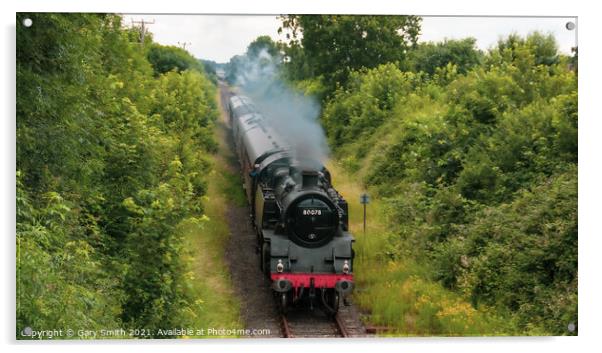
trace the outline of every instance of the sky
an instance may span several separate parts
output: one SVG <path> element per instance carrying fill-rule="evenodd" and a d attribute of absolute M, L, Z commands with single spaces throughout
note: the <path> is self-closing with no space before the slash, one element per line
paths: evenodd
<path fill-rule="evenodd" d="M 232 56 L 244 53 L 248 44 L 260 35 L 268 35 L 275 40 L 284 40 L 284 36 L 276 33 L 281 23 L 275 15 L 143 15 L 129 14 L 124 16 L 126 25 L 130 25 L 132 20 L 137 21 L 142 20 L 155 22 L 147 26 L 154 37 L 155 41 L 161 44 L 183 46 L 197 58 L 213 60 L 217 62 L 227 62 Z M 569 54 L 572 47 L 576 45 L 577 30 L 566 30 L 566 23 L 570 21 L 576 23 L 575 18 L 567 17 L 562 18 L 526 17 L 423 17 L 420 41 L 440 41 L 446 38 L 455 39 L 470 37 L 476 38 L 478 48 L 485 50 L 497 43 L 498 39 L 514 33 L 524 36 L 533 31 L 553 34 L 558 42 L 560 51 Z"/>

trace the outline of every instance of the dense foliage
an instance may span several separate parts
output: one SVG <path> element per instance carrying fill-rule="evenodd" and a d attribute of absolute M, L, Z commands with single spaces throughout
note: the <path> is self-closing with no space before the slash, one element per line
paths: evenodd
<path fill-rule="evenodd" d="M 464 74 L 472 68 L 480 63 L 483 54 L 476 48 L 476 39 L 472 38 L 467 38 L 462 40 L 447 40 L 437 43 L 427 42 L 429 43 L 421 43 L 413 50 L 408 53 L 407 66 L 409 71 L 420 72 L 424 72 L 431 75 L 436 73 L 437 68 L 445 67 L 449 63 L 456 65 L 458 72 Z"/>
<path fill-rule="evenodd" d="M 384 63 L 404 60 L 409 49 L 416 45 L 420 27 L 421 18 L 414 16 L 361 16 L 339 15 L 288 15 L 282 17 L 282 26 L 278 32 L 285 32 L 289 41 L 284 48 L 289 74 L 294 79 L 302 79 L 322 77 L 327 87 L 333 90 L 337 83 L 344 85 L 351 71 L 363 68 L 372 68 Z"/>
<path fill-rule="evenodd" d="M 361 30 L 363 23 L 372 23 L 370 16 L 359 16 L 340 21 L 338 17 L 285 16 L 282 27 L 292 29 L 293 39 L 284 50 L 290 56 L 284 67 L 295 86 L 324 98 L 321 118 L 336 158 L 385 204 L 387 241 L 377 251 L 374 268 L 394 268 L 403 279 L 399 290 L 405 293 L 413 287 L 417 294 L 427 287 L 416 280 L 434 280 L 467 300 L 474 308 L 488 312 L 490 307 L 508 319 L 506 324 L 496 324 L 497 319 L 487 320 L 486 331 L 467 329 L 471 324 L 444 327 L 439 314 L 431 316 L 431 333 L 571 334 L 566 325 L 577 322 L 577 93 L 576 58 L 560 54 L 553 36 L 534 33 L 525 38 L 512 34 L 486 53 L 477 50 L 473 38 L 410 46 L 401 38 L 387 42 L 404 54 L 394 57 L 379 44 L 369 45 L 370 31 Z M 386 313 L 393 318 L 420 306 L 416 303 L 399 304 L 399 312 L 392 312 L 394 296 L 382 295 L 378 305 L 369 300 L 375 319 Z M 429 333 L 426 325 L 417 329 L 411 316 L 399 326 L 420 333 Z M 364 259 L 362 268 L 375 276 L 380 275 Z M 445 313 L 447 309 L 433 302 L 433 312 Z M 379 279 L 365 277 L 368 285 L 377 286 Z M 348 21 L 358 23 L 357 31 L 348 29 Z M 303 32 L 303 40 L 295 40 L 295 31 Z M 370 47 L 370 56 L 355 54 Z M 407 268 L 423 268 L 410 276 Z M 380 291 L 390 287 L 392 282 L 383 282 Z M 410 26 L 410 33 L 418 33 L 420 29 Z M 347 57 L 353 65 L 341 65 Z M 338 87 L 331 95 L 328 87 Z"/>
<path fill-rule="evenodd" d="M 577 321 L 577 82 L 575 73 L 569 69 L 569 59 L 558 54 L 553 38 L 535 33 L 525 39 L 513 36 L 501 42 L 480 61 L 475 53 L 441 61 L 439 67 L 434 67 L 440 48 L 453 43 L 445 52 L 453 53 L 458 44 L 449 42 L 425 47 L 429 59 L 416 66 L 421 71 L 403 72 L 394 64 L 353 72 L 346 88 L 339 89 L 323 110 L 323 121 L 331 142 L 346 165 L 362 175 L 366 184 L 387 201 L 390 224 L 395 229 L 385 253 L 392 259 L 418 258 L 433 267 L 433 276 L 449 288 L 459 291 L 477 307 L 484 303 L 516 314 L 519 329 L 534 333 L 567 334 L 567 324 Z M 418 50 L 416 57 L 426 55 Z"/>
<path fill-rule="evenodd" d="M 216 149 L 210 130 L 216 117 L 215 88 L 200 70 L 202 66 L 186 52 L 153 44 L 150 34 L 142 44 L 136 29 L 123 29 L 120 16 L 99 14 L 26 14 L 34 21 L 30 28 L 17 25 L 17 337 L 26 326 L 36 329 L 167 328 L 190 323 L 198 309 L 198 298 L 191 294 L 186 264 L 183 260 L 181 223 L 201 225 L 203 212 L 202 197 L 206 192 L 207 152 Z"/>
<path fill-rule="evenodd" d="M 203 72 L 203 64 L 192 56 L 184 49 L 174 46 L 164 46 L 157 44 L 153 44 L 149 50 L 147 56 L 149 61 L 152 65 L 156 75 L 163 74 L 173 70 L 178 71 L 183 71 L 193 69 Z"/>

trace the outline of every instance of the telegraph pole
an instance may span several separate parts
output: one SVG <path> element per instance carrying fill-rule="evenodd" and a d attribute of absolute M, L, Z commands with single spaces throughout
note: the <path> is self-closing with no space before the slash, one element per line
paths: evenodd
<path fill-rule="evenodd" d="M 189 42 L 179 42 L 178 40 L 178 44 L 182 49 L 186 50 L 186 46 L 189 45 L 193 44 Z"/>
<path fill-rule="evenodd" d="M 132 20 L 132 26 L 136 25 L 134 24 L 139 24 L 140 26 L 140 37 L 141 45 L 144 46 L 145 35 L 147 30 L 146 25 L 154 24 L 155 22 L 154 18 L 152 21 L 146 21 L 143 19 L 139 21 L 136 21 Z"/>

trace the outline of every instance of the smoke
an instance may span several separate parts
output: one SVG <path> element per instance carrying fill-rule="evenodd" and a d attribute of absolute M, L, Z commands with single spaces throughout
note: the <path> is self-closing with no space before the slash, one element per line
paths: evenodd
<path fill-rule="evenodd" d="M 280 73 L 279 68 L 280 58 L 271 56 L 266 49 L 262 49 L 256 57 L 245 56 L 234 69 L 236 73 L 235 82 L 240 88 L 243 93 L 253 100 L 258 110 L 270 124 L 291 147 L 293 156 L 300 162 L 302 168 L 313 169 L 321 168 L 328 157 L 330 152 L 324 131 L 318 120 L 320 112 L 320 103 L 314 98 L 295 91 L 280 79 Z"/>

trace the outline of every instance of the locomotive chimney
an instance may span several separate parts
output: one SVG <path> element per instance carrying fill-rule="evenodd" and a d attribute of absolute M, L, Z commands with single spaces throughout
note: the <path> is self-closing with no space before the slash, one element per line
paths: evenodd
<path fill-rule="evenodd" d="M 317 186 L 319 178 L 319 173 L 316 171 L 310 170 L 306 170 L 302 172 L 302 185 L 304 189 L 313 187 Z"/>

